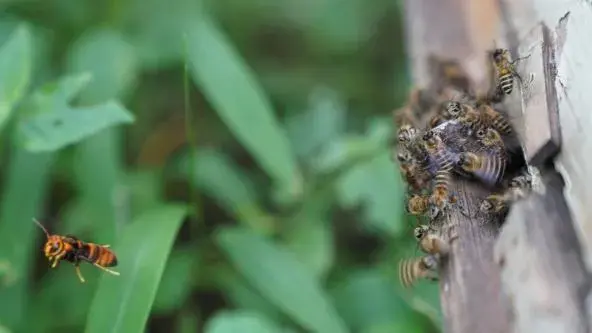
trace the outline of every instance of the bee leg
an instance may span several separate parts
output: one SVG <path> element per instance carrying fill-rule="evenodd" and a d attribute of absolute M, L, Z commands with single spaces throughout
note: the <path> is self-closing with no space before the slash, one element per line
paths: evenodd
<path fill-rule="evenodd" d="M 56 268 L 58 266 L 60 259 L 57 257 L 55 257 L 53 262 L 51 266 L 51 268 Z"/>
<path fill-rule="evenodd" d="M 110 245 L 106 244 L 102 245 L 99 245 L 106 248 L 110 248 Z"/>
<path fill-rule="evenodd" d="M 512 61 L 510 64 L 513 65 L 519 61 L 524 60 L 530 57 L 533 54 L 531 54 L 527 55 L 528 56 L 518 58 Z"/>
<path fill-rule="evenodd" d="M 81 283 L 85 283 L 85 279 L 83 277 L 81 273 L 80 268 L 78 264 L 75 264 L 75 270 L 78 277 Z"/>
<path fill-rule="evenodd" d="M 93 263 L 93 265 L 109 273 L 114 275 L 118 276 L 121 274 L 118 272 L 114 271 L 102 266 L 95 263 Z"/>

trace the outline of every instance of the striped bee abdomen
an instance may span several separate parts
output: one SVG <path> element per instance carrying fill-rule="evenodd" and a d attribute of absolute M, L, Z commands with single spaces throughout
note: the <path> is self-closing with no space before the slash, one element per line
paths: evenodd
<path fill-rule="evenodd" d="M 507 95 L 511 94 L 513 90 L 513 75 L 510 73 L 506 73 L 499 76 L 499 85 L 502 91 Z"/>

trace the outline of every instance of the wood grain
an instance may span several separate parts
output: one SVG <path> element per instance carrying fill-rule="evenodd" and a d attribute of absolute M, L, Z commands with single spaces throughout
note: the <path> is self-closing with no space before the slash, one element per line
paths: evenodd
<path fill-rule="evenodd" d="M 468 218 L 459 212 L 453 212 L 446 222 L 450 225 L 456 226 L 456 231 L 459 237 L 452 244 L 452 255 L 443 267 L 440 284 L 442 305 L 446 332 L 457 333 L 509 333 L 508 314 L 500 297 L 500 274 L 493 258 L 493 247 L 496 237 L 499 221 L 482 218 Z M 405 7 L 409 58 L 412 64 L 414 84 L 420 87 L 427 87 L 434 78 L 429 70 L 428 59 L 431 55 L 458 61 L 471 77 L 477 91 L 486 91 L 488 70 L 486 52 L 492 46 L 487 41 L 493 42 L 498 21 L 496 1 L 484 0 L 477 2 L 469 0 L 406 0 Z M 464 181 L 458 181 L 453 189 L 459 197 L 459 204 L 474 213 L 477 203 L 485 194 L 482 188 L 469 184 Z"/>
<path fill-rule="evenodd" d="M 516 53 L 518 58 L 526 58 L 516 63 L 516 68 L 522 80 L 522 119 L 523 127 L 520 135 L 527 161 L 532 165 L 541 166 L 556 156 L 560 150 L 561 142 L 554 71 L 555 65 L 553 54 L 554 50 L 549 30 L 544 24 L 540 23 L 530 30 L 526 36 L 521 40 Z"/>
<path fill-rule="evenodd" d="M 581 255 L 576 234 L 572 225 L 568 208 L 563 197 L 563 182 L 559 174 L 552 170 L 545 170 L 543 174 L 544 191 L 532 195 L 526 199 L 517 203 L 512 207 L 495 248 L 496 261 L 502 266 L 502 276 L 503 290 L 511 313 L 513 332 L 522 333 L 530 332 L 551 333 L 578 333 L 591 332 L 587 319 L 586 300 L 592 281 L 586 270 Z"/>

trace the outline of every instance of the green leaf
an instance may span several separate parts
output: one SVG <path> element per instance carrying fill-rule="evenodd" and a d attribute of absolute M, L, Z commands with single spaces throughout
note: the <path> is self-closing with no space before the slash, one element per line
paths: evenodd
<path fill-rule="evenodd" d="M 0 333 L 11 333 L 11 331 L 7 328 L 1 325 L 1 322 L 0 325 Z"/>
<path fill-rule="evenodd" d="M 74 76 L 68 76 L 54 83 L 45 85 L 34 94 L 25 104 L 26 116 L 21 119 L 18 125 L 18 140 L 27 150 L 35 152 L 48 151 L 54 151 L 98 133 L 105 129 L 119 124 L 132 123 L 135 118 L 119 102 L 112 100 L 96 105 L 74 108 L 67 103 L 89 82 L 88 72 Z"/>
<path fill-rule="evenodd" d="M 66 76 L 57 81 L 48 82 L 43 85 L 24 100 L 22 107 L 23 118 L 36 115 L 36 114 L 53 112 L 64 108 L 64 104 L 72 101 L 92 79 L 92 75 L 88 72 L 84 72 L 76 75 Z"/>
<path fill-rule="evenodd" d="M 404 188 L 399 172 L 390 157 L 387 141 L 390 130 L 390 122 L 379 119 L 371 123 L 367 132 L 364 136 L 346 136 L 328 147 L 315 163 L 317 170 L 324 172 L 336 170 L 344 166 L 349 167 L 343 173 L 337 183 L 338 198 L 342 207 L 353 208 L 359 205 L 363 205 L 366 225 L 370 230 L 377 232 L 385 232 L 391 235 L 397 235 L 403 232 L 405 226 L 402 219 L 403 214 Z"/>
<path fill-rule="evenodd" d="M 128 190 L 122 181 L 124 170 L 122 158 L 122 134 L 117 128 L 109 128 L 85 140 L 76 147 L 74 154 L 74 179 L 76 187 L 80 194 L 79 198 L 84 208 L 90 214 L 85 219 L 94 235 L 105 242 L 110 242 L 116 238 L 118 226 L 122 226 L 128 223 L 131 217 L 129 213 Z"/>
<path fill-rule="evenodd" d="M 312 216 L 311 219 L 305 221 L 301 220 L 296 220 L 296 224 L 286 237 L 287 247 L 294 252 L 298 259 L 304 264 L 319 278 L 323 278 L 327 273 L 333 263 L 334 257 L 334 251 L 333 242 L 334 242 L 332 226 L 328 221 Z"/>
<path fill-rule="evenodd" d="M 219 245 L 226 253 L 234 265 L 261 294 L 267 298 L 306 329 L 319 332 L 331 332 L 338 333 L 347 331 L 346 326 L 336 312 L 329 300 L 327 295 L 310 270 L 296 259 L 291 253 L 249 230 L 240 228 L 228 229 L 221 230 L 216 238 Z"/>
<path fill-rule="evenodd" d="M 192 333 L 199 332 L 200 323 L 199 314 L 196 314 L 197 311 L 189 311 L 185 310 L 177 317 L 176 324 L 176 333 Z"/>
<path fill-rule="evenodd" d="M 233 306 L 239 309 L 251 311 L 260 313 L 264 315 L 268 318 L 275 321 L 281 322 L 285 317 L 275 305 L 265 298 L 246 281 L 244 277 L 239 275 L 235 270 L 230 269 L 219 272 L 215 277 L 216 285 L 223 291 L 226 297 Z"/>
<path fill-rule="evenodd" d="M 344 102 L 336 92 L 326 87 L 318 87 L 312 91 L 309 101 L 309 108 L 303 112 L 296 113 L 287 120 L 286 125 L 292 146 L 296 154 L 301 158 L 306 160 L 319 153 L 321 149 L 344 133 L 345 127 L 346 114 L 345 113 L 346 108 Z"/>
<path fill-rule="evenodd" d="M 78 73 L 88 71 L 92 74 L 93 79 L 80 95 L 81 100 L 87 103 L 100 103 L 113 98 L 121 97 L 132 87 L 136 80 L 137 67 L 134 49 L 119 32 L 109 29 L 96 29 L 85 33 L 74 43 L 67 56 L 67 68 L 70 73 Z"/>
<path fill-rule="evenodd" d="M 204 193 L 215 200 L 219 205 L 234 215 L 237 220 L 241 221 L 257 230 L 265 233 L 271 231 L 273 227 L 272 222 L 259 205 L 259 198 L 254 184 L 250 178 L 236 165 L 232 161 L 227 155 L 211 149 L 201 149 L 193 154 L 189 152 L 183 156 L 180 162 L 181 173 L 186 179 L 190 179 L 195 182 L 194 186 L 198 188 Z M 194 177 L 189 177 L 191 170 L 190 158 L 195 158 L 195 164 Z"/>
<path fill-rule="evenodd" d="M 83 140 L 105 129 L 118 124 L 133 123 L 134 117 L 121 105 L 115 101 L 110 101 L 104 104 L 87 107 L 82 107 L 75 109 L 66 109 L 61 111 L 41 114 L 23 121 L 19 127 L 20 132 L 24 139 L 24 147 L 32 152 L 55 151 L 69 145 Z"/>
<path fill-rule="evenodd" d="M 118 102 L 115 108 L 92 111 L 101 113 L 101 118 L 97 118 L 91 122 L 82 122 L 82 109 L 73 109 L 67 119 L 71 119 L 74 126 L 89 126 L 85 132 L 81 127 L 78 136 L 71 136 L 67 142 L 55 142 L 61 146 L 78 141 L 83 141 L 76 147 L 75 162 L 76 185 L 81 193 L 83 204 L 88 207 L 96 235 L 108 242 L 115 238 L 117 225 L 122 225 L 128 222 L 126 188 L 121 185 L 123 176 L 121 129 L 112 126 L 121 123 L 132 123 L 133 117 Z M 83 72 L 92 74 L 92 79 L 79 94 L 79 101 L 85 105 L 99 105 L 106 106 L 129 91 L 136 79 L 137 71 L 134 50 L 119 32 L 106 28 L 98 28 L 84 33 L 69 50 L 67 56 L 67 67 L 70 74 Z"/>
<path fill-rule="evenodd" d="M 56 328 L 67 326 L 72 327 L 83 327 L 95 292 L 98 280 L 104 272 L 90 265 L 82 265 L 81 270 L 83 275 L 86 280 L 85 284 L 80 283 L 71 264 L 63 263 L 55 269 L 51 269 L 48 263 L 42 267 L 45 274 L 39 283 L 39 287 L 36 293 L 32 296 L 27 309 L 27 314 L 36 319 L 33 321 L 24 321 L 21 331 L 25 332 L 38 333 L 46 332 Z M 56 299 L 62 303 L 60 307 L 55 307 Z M 73 291 L 69 293 L 64 293 L 65 288 Z M 65 312 L 69 315 L 65 317 L 61 315 Z"/>
<path fill-rule="evenodd" d="M 237 332 L 246 333 L 280 333 L 280 328 L 264 317 L 254 312 L 238 311 L 220 311 L 205 324 L 204 332 L 209 333 L 233 333 Z"/>
<path fill-rule="evenodd" d="M 6 43 L 4 43 L 0 49 L 0 128 L 2 128 L 8 119 L 15 105 L 24 95 L 30 79 L 32 67 L 32 44 L 30 32 L 24 25 L 20 25 L 11 35 Z"/>
<path fill-rule="evenodd" d="M 129 189 L 131 200 L 131 210 L 133 215 L 158 204 L 162 201 L 162 180 L 160 176 L 161 170 L 137 170 L 125 174 L 124 182 Z"/>
<path fill-rule="evenodd" d="M 252 71 L 233 47 L 227 37 L 207 18 L 202 18 L 196 28 L 191 30 L 188 40 L 189 61 L 194 79 L 216 111 L 238 139 L 253 156 L 259 164 L 280 187 L 288 188 L 293 195 L 297 195 L 301 192 L 300 174 L 296 164 L 296 160 L 285 132 L 275 117 L 274 112 L 267 97 L 257 82 Z"/>
<path fill-rule="evenodd" d="M 122 236 L 113 248 L 118 255 L 118 259 L 120 276 L 113 276 L 107 273 L 103 274 L 90 310 L 85 332 L 89 333 L 100 332 L 143 332 L 170 252 L 176 236 L 186 214 L 186 208 L 182 206 L 170 205 L 164 205 L 145 212 L 134 220 L 124 231 Z"/>
<path fill-rule="evenodd" d="M 342 317 L 347 319 L 348 324 L 355 331 L 360 331 L 373 325 L 379 323 L 386 323 L 412 321 L 417 319 L 417 316 L 401 296 L 397 294 L 390 281 L 375 270 L 353 271 L 333 292 L 335 299 L 335 303 Z"/>
<path fill-rule="evenodd" d="M 171 0 L 167 1 L 157 0 L 130 0 L 123 3 L 117 8 L 123 11 L 122 17 L 126 18 L 126 31 L 132 31 L 130 35 L 138 56 L 141 60 L 143 67 L 151 70 L 178 65 L 183 55 L 183 33 L 190 30 L 194 27 L 193 23 L 199 19 L 199 14 L 202 10 L 202 1 L 188 0 Z"/>
<path fill-rule="evenodd" d="M 29 284 L 30 274 L 36 255 L 43 256 L 39 248 L 35 248 L 36 240 L 41 240 L 45 238 L 42 232 L 32 223 L 31 218 L 35 217 L 44 200 L 50 170 L 53 158 L 53 154 L 35 154 L 16 148 L 12 153 L 0 203 L 0 262 L 4 262 L 8 269 L 10 279 L 8 285 L 0 285 L 0 322 L 12 329 L 16 329 L 25 314 L 24 309 L 28 300 L 27 294 L 31 290 Z"/>
<path fill-rule="evenodd" d="M 193 286 L 192 281 L 196 273 L 194 269 L 197 255 L 196 251 L 192 246 L 186 249 L 173 251 L 168 261 L 159 286 L 152 311 L 159 313 L 169 313 L 180 308 L 184 303 L 187 298 L 191 296 L 191 290 Z"/>
<path fill-rule="evenodd" d="M 364 205 L 364 215 L 370 229 L 376 232 L 385 232 L 391 235 L 399 235 L 406 229 L 402 219 L 403 213 L 404 190 L 402 183 L 388 151 L 384 151 L 382 154 L 368 162 L 356 166 L 349 172 L 341 178 L 338 185 L 339 197 L 341 204 L 346 207 L 350 207 L 360 204 Z"/>

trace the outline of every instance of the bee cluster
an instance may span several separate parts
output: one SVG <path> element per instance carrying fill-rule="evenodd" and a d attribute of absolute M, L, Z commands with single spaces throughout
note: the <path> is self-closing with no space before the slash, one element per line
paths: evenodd
<path fill-rule="evenodd" d="M 452 178 L 459 177 L 476 181 L 488 188 L 492 194 L 482 199 L 477 210 L 480 214 L 500 216 L 506 213 L 511 203 L 526 196 L 532 187 L 532 176 L 528 170 L 520 144 L 507 113 L 502 104 L 504 97 L 512 93 L 515 79 L 521 80 L 515 70 L 508 51 L 504 49 L 496 49 L 490 53 L 492 80 L 490 91 L 480 96 L 472 91 L 469 78 L 457 63 L 434 58 L 430 60 L 435 79 L 429 88 L 412 90 L 406 106 L 394 112 L 394 121 L 399 128 L 393 142 L 393 158 L 398 161 L 400 171 L 407 186 L 407 210 L 409 214 L 427 218 L 428 224 L 418 224 L 413 231 L 424 256 L 402 260 L 399 265 L 400 282 L 407 288 L 420 278 L 437 280 L 439 263 L 450 253 L 450 243 L 458 237 L 454 231 L 448 233 L 448 237 L 443 238 L 446 217 L 455 206 L 466 215 L 450 186 Z"/>

